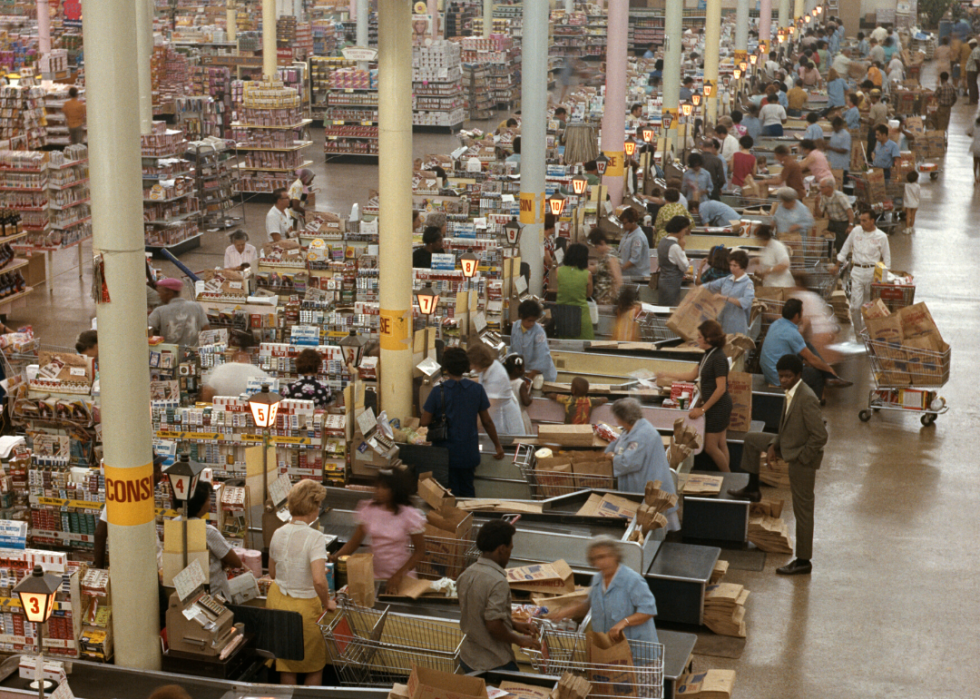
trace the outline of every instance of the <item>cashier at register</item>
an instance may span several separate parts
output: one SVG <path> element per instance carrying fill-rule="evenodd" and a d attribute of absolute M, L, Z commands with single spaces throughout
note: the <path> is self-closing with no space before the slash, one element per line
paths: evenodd
<path fill-rule="evenodd" d="M 607 633 L 614 642 L 625 636 L 631 643 L 634 659 L 641 660 L 645 650 L 640 644 L 632 644 L 633 640 L 658 644 L 658 637 L 654 621 L 657 611 L 655 599 L 645 579 L 637 572 L 622 564 L 622 543 L 608 536 L 596 536 L 587 545 L 587 557 L 590 565 L 599 571 L 592 578 L 588 599 L 576 605 L 561 609 L 548 617 L 554 621 L 568 618 L 581 619 L 591 610 L 592 631 Z"/>
<path fill-rule="evenodd" d="M 219 593 L 229 602 L 231 598 L 229 591 L 227 575 L 223 572 L 225 568 L 236 569 L 244 567 L 238 555 L 217 528 L 208 522 L 206 528 L 206 543 L 209 554 L 209 584 L 212 595 Z M 211 483 L 201 480 L 187 504 L 187 509 L 190 519 L 206 519 L 211 509 L 211 497 L 213 489 Z M 175 500 L 173 508 L 178 509 L 179 503 Z"/>
<path fill-rule="evenodd" d="M 606 447 L 606 458 L 613 462 L 613 474 L 618 479 L 617 491 L 644 494 L 647 482 L 658 480 L 662 482 L 662 489 L 670 493 L 676 493 L 676 488 L 667 459 L 662 439 L 658 431 L 643 416 L 641 405 L 636 399 L 624 398 L 613 403 L 611 408 L 616 421 L 623 430 L 622 435 Z M 668 530 L 680 530 L 676 506 L 665 513 L 668 521 Z"/>

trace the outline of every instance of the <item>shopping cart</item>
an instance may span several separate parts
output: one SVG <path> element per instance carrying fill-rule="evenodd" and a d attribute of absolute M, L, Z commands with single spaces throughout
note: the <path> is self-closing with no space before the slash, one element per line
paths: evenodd
<path fill-rule="evenodd" d="M 947 346 L 943 352 L 909 347 L 870 339 L 866 330 L 861 335 L 871 364 L 874 387 L 869 393 L 868 408 L 859 412 L 860 421 L 866 422 L 880 410 L 913 411 L 921 414 L 920 421 L 924 427 L 934 423 L 938 416 L 946 413 L 949 407 L 936 391 L 948 382 L 950 373 L 951 349 Z"/>
<path fill-rule="evenodd" d="M 388 607 L 382 610 L 359 607 L 341 597 L 341 605 L 332 617 L 327 611 L 318 622 L 326 644 L 328 655 L 341 683 L 346 686 L 390 687 L 395 682 L 403 683 L 415 666 L 456 674 L 460 668 L 460 648 L 465 637 L 458 623 L 390 612 Z"/>
<path fill-rule="evenodd" d="M 664 648 L 660 643 L 631 640 L 629 645 L 632 656 L 632 666 L 620 664 L 608 665 L 591 662 L 586 634 L 557 630 L 544 626 L 540 632 L 541 649 L 537 651 L 527 650 L 533 669 L 542 674 L 560 676 L 567 672 L 582 676 L 592 684 L 592 692 L 587 696 L 591 699 L 620 699 L 627 697 L 638 699 L 663 699 L 663 670 Z"/>
<path fill-rule="evenodd" d="M 881 230 L 890 234 L 896 232 L 902 224 L 900 217 L 902 210 L 902 201 L 904 193 L 904 183 L 893 177 L 893 181 L 883 185 L 880 183 L 872 184 L 867 176 L 852 172 L 851 176 L 854 186 L 854 193 L 859 209 L 870 211 L 875 218 L 876 226 Z"/>
<path fill-rule="evenodd" d="M 425 553 L 423 559 L 416 565 L 416 573 L 420 578 L 434 580 L 445 578 L 457 579 L 462 572 L 479 558 L 480 553 L 475 544 L 475 540 L 478 529 L 474 527 L 466 538 L 458 539 L 429 536 L 425 535 Z M 410 544 L 410 550 L 415 550 Z"/>
<path fill-rule="evenodd" d="M 535 455 L 536 447 L 522 444 L 517 447 L 514 459 L 515 464 L 527 482 L 530 489 L 532 499 L 543 499 L 561 496 L 587 489 L 599 489 L 616 490 L 616 481 L 615 476 L 584 473 L 574 473 L 574 465 L 569 465 L 567 470 L 557 471 L 541 469 Z"/>
<path fill-rule="evenodd" d="M 642 311 L 635 317 L 639 327 L 641 340 L 647 342 L 657 342 L 677 339 L 680 337 L 666 326 L 667 317 L 652 312 Z"/>
<path fill-rule="evenodd" d="M 870 286 L 871 294 L 871 300 L 881 299 L 884 304 L 893 312 L 902 308 L 912 305 L 914 302 L 916 288 L 914 284 L 896 284 L 877 282 L 872 282 Z"/>

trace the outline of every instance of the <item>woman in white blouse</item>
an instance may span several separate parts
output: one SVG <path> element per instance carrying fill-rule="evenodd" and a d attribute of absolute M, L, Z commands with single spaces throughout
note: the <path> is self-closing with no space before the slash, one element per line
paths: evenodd
<path fill-rule="evenodd" d="M 224 269 L 243 270 L 246 266 L 250 266 L 255 264 L 257 257 L 257 251 L 255 247 L 248 243 L 249 237 L 243 230 L 236 230 L 229 235 L 231 244 L 226 249 L 224 255 Z"/>
<path fill-rule="evenodd" d="M 524 423 L 520 407 L 513 392 L 508 373 L 496 357 L 496 353 L 481 342 L 470 346 L 467 353 L 472 369 L 478 373 L 478 381 L 487 393 L 491 407 L 489 411 L 498 435 L 521 435 L 525 433 Z"/>
<path fill-rule="evenodd" d="M 327 660 L 326 647 L 317 622 L 325 609 L 336 609 L 336 604 L 330 597 L 325 567 L 328 557 L 325 538 L 321 532 L 311 526 L 319 518 L 320 506 L 326 494 L 325 487 L 311 480 L 302 480 L 291 489 L 286 502 L 293 520 L 274 533 L 269 548 L 269 575 L 275 581 L 269 589 L 266 606 L 271 609 L 298 612 L 303 620 L 304 656 L 302 660 L 276 660 L 276 669 L 280 672 L 282 684 L 297 684 L 298 674 L 305 673 L 304 684 L 310 686 L 322 685 L 322 672 Z"/>

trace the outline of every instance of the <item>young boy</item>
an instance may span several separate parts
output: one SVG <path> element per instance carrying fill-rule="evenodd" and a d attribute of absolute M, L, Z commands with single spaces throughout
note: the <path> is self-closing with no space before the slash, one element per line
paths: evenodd
<path fill-rule="evenodd" d="M 518 311 L 520 322 L 512 325 L 511 336 L 510 353 L 522 355 L 524 359 L 524 365 L 527 377 L 533 379 L 539 375 L 543 376 L 543 381 L 554 382 L 557 378 L 557 371 L 551 356 L 547 338 L 544 328 L 537 322 L 543 314 L 540 304 L 532 299 L 523 301 L 519 306 Z"/>
<path fill-rule="evenodd" d="M 587 395 L 590 387 L 589 382 L 581 377 L 575 377 L 571 384 L 571 395 L 548 393 L 544 395 L 548 398 L 554 400 L 565 407 L 565 424 L 573 424 L 580 425 L 589 424 L 592 409 L 608 402 L 607 398 L 591 398 Z"/>
<path fill-rule="evenodd" d="M 914 170 L 907 174 L 904 190 L 903 203 L 906 217 L 904 233 L 909 234 L 915 233 L 914 226 L 920 199 L 920 186 L 918 183 L 918 172 Z"/>

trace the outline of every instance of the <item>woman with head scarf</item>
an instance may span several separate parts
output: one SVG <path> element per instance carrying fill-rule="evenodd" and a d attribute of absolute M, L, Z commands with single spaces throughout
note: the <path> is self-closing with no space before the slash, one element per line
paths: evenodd
<path fill-rule="evenodd" d="M 297 179 L 290 186 L 288 192 L 290 200 L 289 208 L 291 217 L 297 222 L 297 226 L 305 224 L 306 211 L 305 204 L 311 191 L 311 186 L 315 176 L 310 169 L 304 168 L 296 170 Z"/>

